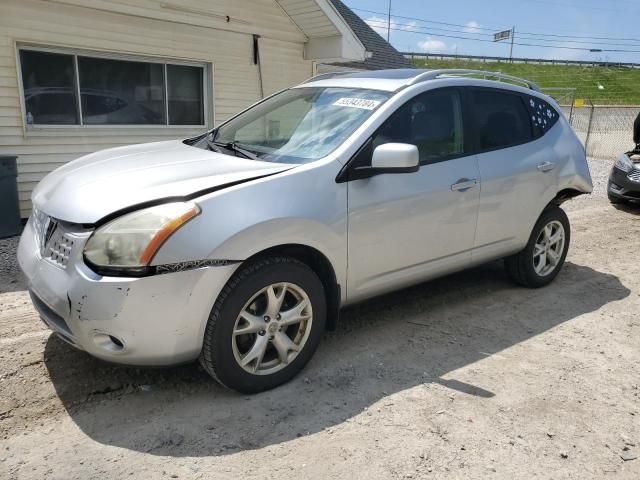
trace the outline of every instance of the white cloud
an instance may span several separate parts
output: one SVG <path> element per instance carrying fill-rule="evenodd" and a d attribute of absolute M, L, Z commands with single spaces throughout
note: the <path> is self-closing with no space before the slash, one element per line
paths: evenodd
<path fill-rule="evenodd" d="M 388 29 L 382 26 L 387 24 L 387 20 L 380 17 L 375 16 L 364 20 L 365 22 L 380 35 L 386 38 L 387 30 Z"/>
<path fill-rule="evenodd" d="M 473 21 L 470 21 L 465 24 L 464 31 L 468 33 L 479 33 L 480 31 L 480 25 L 478 22 L 471 20 Z"/>
<path fill-rule="evenodd" d="M 446 44 L 446 43 L 442 41 L 433 39 L 431 37 L 427 37 L 425 40 L 418 42 L 419 49 L 428 53 L 442 53 L 451 49 Z"/>
<path fill-rule="evenodd" d="M 384 38 L 386 39 L 387 35 L 387 31 L 388 19 L 377 16 L 373 16 L 365 19 L 365 22 L 374 30 Z M 392 17 L 390 23 L 391 31 L 404 31 L 413 32 L 418 31 L 418 26 L 417 22 L 404 19 L 397 20 Z"/>

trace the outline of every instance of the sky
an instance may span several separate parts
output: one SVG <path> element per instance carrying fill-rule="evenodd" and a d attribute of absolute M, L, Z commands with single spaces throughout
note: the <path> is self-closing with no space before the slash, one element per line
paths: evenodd
<path fill-rule="evenodd" d="M 513 57 L 634 62 L 640 63 L 640 0 L 413 0 L 391 0 L 392 21 L 390 39 L 393 46 L 401 51 L 497 56 L 509 56 L 510 40 L 493 43 L 493 33 L 515 27 Z M 341 0 L 386 38 L 388 0 Z M 627 50 L 632 52 L 608 52 L 603 50 Z M 591 53 L 590 49 L 600 49 L 604 51 Z"/>

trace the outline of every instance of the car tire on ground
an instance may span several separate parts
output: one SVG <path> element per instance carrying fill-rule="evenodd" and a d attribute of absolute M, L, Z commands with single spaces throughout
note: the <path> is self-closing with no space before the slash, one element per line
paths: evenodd
<path fill-rule="evenodd" d="M 200 361 L 205 370 L 224 386 L 245 393 L 254 393 L 270 389 L 288 381 L 300 371 L 313 355 L 325 330 L 326 316 L 326 300 L 323 284 L 314 271 L 304 263 L 289 257 L 279 256 L 259 259 L 240 267 L 221 292 L 213 307 L 206 327 Z"/>
<path fill-rule="evenodd" d="M 539 218 L 534 227 L 526 247 L 520 252 L 505 259 L 505 267 L 510 278 L 517 284 L 531 288 L 538 288 L 549 284 L 557 275 L 561 269 L 568 251 L 570 240 L 570 226 L 568 218 L 564 211 L 558 207 L 553 207 L 544 211 Z"/>

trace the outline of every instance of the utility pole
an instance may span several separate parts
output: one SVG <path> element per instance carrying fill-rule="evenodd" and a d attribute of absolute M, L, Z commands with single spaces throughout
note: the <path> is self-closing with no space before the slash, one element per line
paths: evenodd
<path fill-rule="evenodd" d="M 511 33 L 511 37 L 510 56 L 510 61 L 512 64 L 513 60 L 513 51 L 515 32 L 515 26 L 512 26 Z"/>
<path fill-rule="evenodd" d="M 388 20 L 387 37 L 387 41 L 389 44 L 390 38 L 390 33 L 391 15 L 391 0 L 389 0 L 388 7 Z"/>

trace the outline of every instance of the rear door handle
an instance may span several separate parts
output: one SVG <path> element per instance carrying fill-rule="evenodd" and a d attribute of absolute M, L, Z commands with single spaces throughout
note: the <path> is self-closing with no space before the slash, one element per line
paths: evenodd
<path fill-rule="evenodd" d="M 477 179 L 460 179 L 459 181 L 452 185 L 451 186 L 451 190 L 454 191 L 465 191 L 474 187 L 477 185 Z"/>
<path fill-rule="evenodd" d="M 548 161 L 537 165 L 537 169 L 541 172 L 546 172 L 550 171 L 554 169 L 556 165 L 555 163 L 549 162 Z"/>

